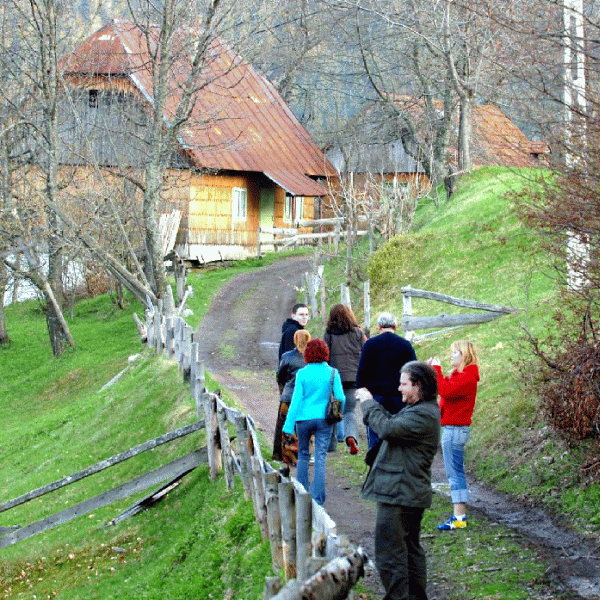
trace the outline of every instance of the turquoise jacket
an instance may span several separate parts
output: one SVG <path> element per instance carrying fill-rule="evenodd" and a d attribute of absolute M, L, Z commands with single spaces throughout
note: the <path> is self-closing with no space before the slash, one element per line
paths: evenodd
<path fill-rule="evenodd" d="M 295 423 L 299 421 L 318 419 L 324 419 L 326 406 L 331 392 L 331 374 L 334 370 L 334 382 L 333 389 L 335 397 L 341 400 L 343 409 L 345 402 L 345 397 L 338 369 L 333 369 L 325 362 L 321 363 L 310 363 L 297 372 L 294 391 L 289 409 L 283 428 L 283 432 L 293 435 Z"/>

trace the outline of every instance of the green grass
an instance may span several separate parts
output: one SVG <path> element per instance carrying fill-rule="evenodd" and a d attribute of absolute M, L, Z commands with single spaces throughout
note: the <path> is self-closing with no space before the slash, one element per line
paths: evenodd
<path fill-rule="evenodd" d="M 558 305 L 547 257 L 540 253 L 537 237 L 520 224 L 505 194 L 527 184 L 531 174 L 488 168 L 461 179 L 450 203 L 423 202 L 416 216 L 417 230 L 381 246 L 369 262 L 363 247 L 355 249 L 355 267 L 372 281 L 372 330 L 379 311 L 402 312 L 401 286 L 408 285 L 461 297 L 518 307 L 520 312 L 483 325 L 469 327 L 417 345 L 417 356 L 440 355 L 445 369 L 450 342 L 468 336 L 480 349 L 482 379 L 467 456 L 468 467 L 482 480 L 518 496 L 543 502 L 550 508 L 572 517 L 580 529 L 598 535 L 600 485 L 582 485 L 577 470 L 588 445 L 570 448 L 543 426 L 533 390 L 520 384 L 517 360 L 529 356 L 520 325 L 526 325 L 536 336 L 552 328 L 552 313 Z M 7 500 L 195 419 L 193 406 L 176 367 L 141 348 L 130 312 L 142 310 L 135 303 L 122 313 L 106 297 L 78 303 L 70 325 L 78 347 L 57 359 L 52 358 L 43 316 L 34 301 L 8 309 L 8 327 L 13 343 L 0 350 L 0 480 L 4 481 L 2 500 Z M 160 506 L 116 527 L 104 528 L 107 522 L 136 499 L 128 499 L 1 551 L 0 597 L 9 598 L 155 598 L 259 598 L 270 567 L 268 548 L 262 541 L 239 486 L 230 494 L 221 481 L 211 485 L 202 467 L 189 476 Z M 449 598 L 527 598 L 544 583 L 544 563 L 512 533 L 473 514 L 467 535 L 430 536 L 436 524 L 448 516 L 449 501 L 437 495 L 423 527 L 430 566 L 430 578 L 445 587 Z M 1 515 L 0 525 L 25 524 L 102 491 L 202 444 L 201 435 L 162 447 L 65 490 Z M 217 290 L 233 275 L 254 269 L 286 255 L 278 254 L 220 269 L 208 268 L 189 274 L 195 295 L 187 302 L 195 313 L 187 319 L 193 328 L 199 324 Z M 343 279 L 344 251 L 327 259 L 328 307 L 339 300 L 339 284 Z M 366 473 L 361 458 L 340 452 L 329 463 L 359 486 Z M 414 315 L 459 312 L 463 310 L 413 299 Z M 99 389 L 126 366 L 123 378 L 102 393 Z M 311 333 L 322 336 L 323 324 L 311 321 Z M 357 316 L 363 315 L 359 300 L 352 302 Z M 353 298 L 363 291 L 355 280 Z M 129 365 L 128 356 L 140 353 L 140 357 Z"/>
<path fill-rule="evenodd" d="M 600 533 L 597 499 L 600 493 L 600 484 L 586 484 L 579 475 L 579 466 L 590 446 L 587 442 L 571 447 L 546 428 L 541 416 L 535 391 L 519 368 L 532 359 L 531 349 L 525 341 L 524 327 L 543 340 L 554 327 L 553 314 L 559 310 L 559 294 L 550 276 L 553 272 L 550 258 L 542 252 L 539 237 L 519 221 L 510 198 L 515 192 L 536 185 L 537 172 L 485 167 L 460 179 L 451 200 L 437 207 L 426 199 L 419 208 L 415 219 L 416 231 L 392 239 L 380 247 L 372 257 L 366 257 L 364 246 L 356 249 L 354 255 L 355 265 L 371 282 L 371 330 L 375 331 L 376 316 L 386 309 L 400 316 L 403 311 L 401 288 L 408 285 L 453 296 L 518 308 L 519 312 L 488 323 L 444 332 L 436 339 L 424 340 L 415 347 L 419 359 L 435 355 L 441 356 L 444 371 L 449 369 L 449 346 L 455 339 L 468 338 L 479 348 L 481 379 L 466 460 L 470 470 L 485 482 L 516 496 L 541 502 L 551 510 L 570 516 L 581 532 Z M 417 316 L 470 312 L 466 309 L 422 299 L 412 299 L 413 314 Z M 331 287 L 343 279 L 344 253 L 342 249 L 339 257 L 333 257 L 326 262 L 325 276 Z M 355 279 L 353 310 L 362 319 L 362 289 Z M 340 300 L 333 293 L 328 299 L 328 307 Z M 315 325 L 315 333 L 322 335 L 321 328 Z"/>
<path fill-rule="evenodd" d="M 42 313 L 37 302 L 29 302 L 7 308 L 8 329 L 12 342 L 0 349 L 0 474 L 2 503 L 195 420 L 195 406 L 175 364 L 151 353 L 141 345 L 130 313 L 142 310 L 135 302 L 120 312 L 106 296 L 78 303 L 69 324 L 78 348 L 53 359 Z M 239 480 L 233 493 L 226 490 L 221 480 L 211 485 L 206 468 L 201 467 L 185 478 L 180 486 L 154 509 L 111 527 L 105 525 L 147 492 L 115 503 L 0 551 L 0 598 L 121 598 L 260 598 L 266 576 L 272 574 L 268 544 L 263 542 L 249 502 L 245 501 Z M 0 526 L 24 526 L 105 491 L 205 444 L 202 432 L 162 446 L 63 489 L 1 514 Z M 201 303 L 214 293 L 213 286 L 199 286 L 194 299 Z M 240 271 L 234 268 L 221 270 L 221 282 Z M 102 392 L 101 388 L 122 370 L 124 375 Z M 216 388 L 208 375 L 209 390 Z"/>

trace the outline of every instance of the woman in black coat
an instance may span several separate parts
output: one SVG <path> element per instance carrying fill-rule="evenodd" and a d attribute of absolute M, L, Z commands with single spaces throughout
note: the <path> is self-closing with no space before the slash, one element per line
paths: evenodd
<path fill-rule="evenodd" d="M 299 329 L 294 335 L 295 348 L 282 354 L 277 373 L 277 382 L 282 390 L 279 407 L 274 437 L 273 454 L 273 459 L 282 461 L 293 466 L 297 461 L 298 444 L 295 436 L 283 436 L 282 428 L 286 418 L 294 389 L 296 373 L 306 365 L 304 358 L 304 351 L 311 338 L 310 334 L 307 330 Z"/>

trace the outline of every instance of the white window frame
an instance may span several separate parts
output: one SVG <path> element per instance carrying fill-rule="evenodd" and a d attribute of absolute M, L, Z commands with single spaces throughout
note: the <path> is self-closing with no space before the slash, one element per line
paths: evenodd
<path fill-rule="evenodd" d="M 247 221 L 247 188 L 233 188 L 232 193 L 232 220 L 236 222 Z"/>
<path fill-rule="evenodd" d="M 284 216 L 283 220 L 287 223 L 291 223 L 293 214 L 293 196 L 286 194 L 284 200 Z"/>
<path fill-rule="evenodd" d="M 304 196 L 294 196 L 294 213 L 293 211 L 294 218 L 294 222 L 296 223 L 303 219 L 304 211 Z"/>

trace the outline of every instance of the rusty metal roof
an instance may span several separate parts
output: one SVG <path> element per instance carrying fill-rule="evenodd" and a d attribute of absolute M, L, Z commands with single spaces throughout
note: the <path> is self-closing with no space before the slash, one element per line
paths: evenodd
<path fill-rule="evenodd" d="M 500 108 L 494 105 L 487 104 L 473 106 L 473 116 L 471 142 L 472 162 L 474 166 L 489 166 L 494 165 L 510 167 L 530 167 L 539 166 L 550 152 L 550 148 L 547 143 L 531 141 L 519 128 Z M 425 113 L 423 100 L 404 95 L 393 97 L 394 102 L 401 110 L 409 115 L 419 135 L 432 144 L 434 135 Z M 456 165 L 457 160 L 457 143 L 451 142 L 449 150 L 449 164 Z M 458 133 L 458 115 L 455 110 L 452 120 L 452 139 L 456 141 Z M 443 111 L 443 103 L 434 99 L 433 104 L 438 111 Z M 397 118 L 393 111 L 387 110 L 388 117 L 396 124 Z M 398 133 L 396 139 L 400 139 Z"/>
<path fill-rule="evenodd" d="M 532 142 L 496 105 L 479 105 L 473 108 L 473 126 L 472 147 L 473 163 L 480 166 L 487 165 L 493 165 L 519 167 L 539 166 L 535 156 L 549 154 L 550 150 L 547 144 L 539 142 Z"/>
<path fill-rule="evenodd" d="M 296 118 L 271 83 L 243 60 L 222 40 L 216 38 L 211 41 L 202 73 L 196 82 L 194 105 L 190 117 L 180 130 L 179 141 L 198 167 L 220 170 L 262 172 L 293 195 L 325 195 L 328 190 L 310 178 L 331 176 L 335 171 L 305 129 Z M 150 104 L 154 105 L 151 65 L 147 43 L 153 45 L 158 30 L 153 30 L 147 38 L 135 24 L 121 20 L 115 20 L 89 37 L 60 63 L 65 77 L 128 77 Z M 163 113 L 167 124 L 174 122 L 190 70 L 190 65 L 183 52 L 170 68 L 169 95 Z M 199 36 L 200 32 L 191 28 L 184 34 Z"/>

